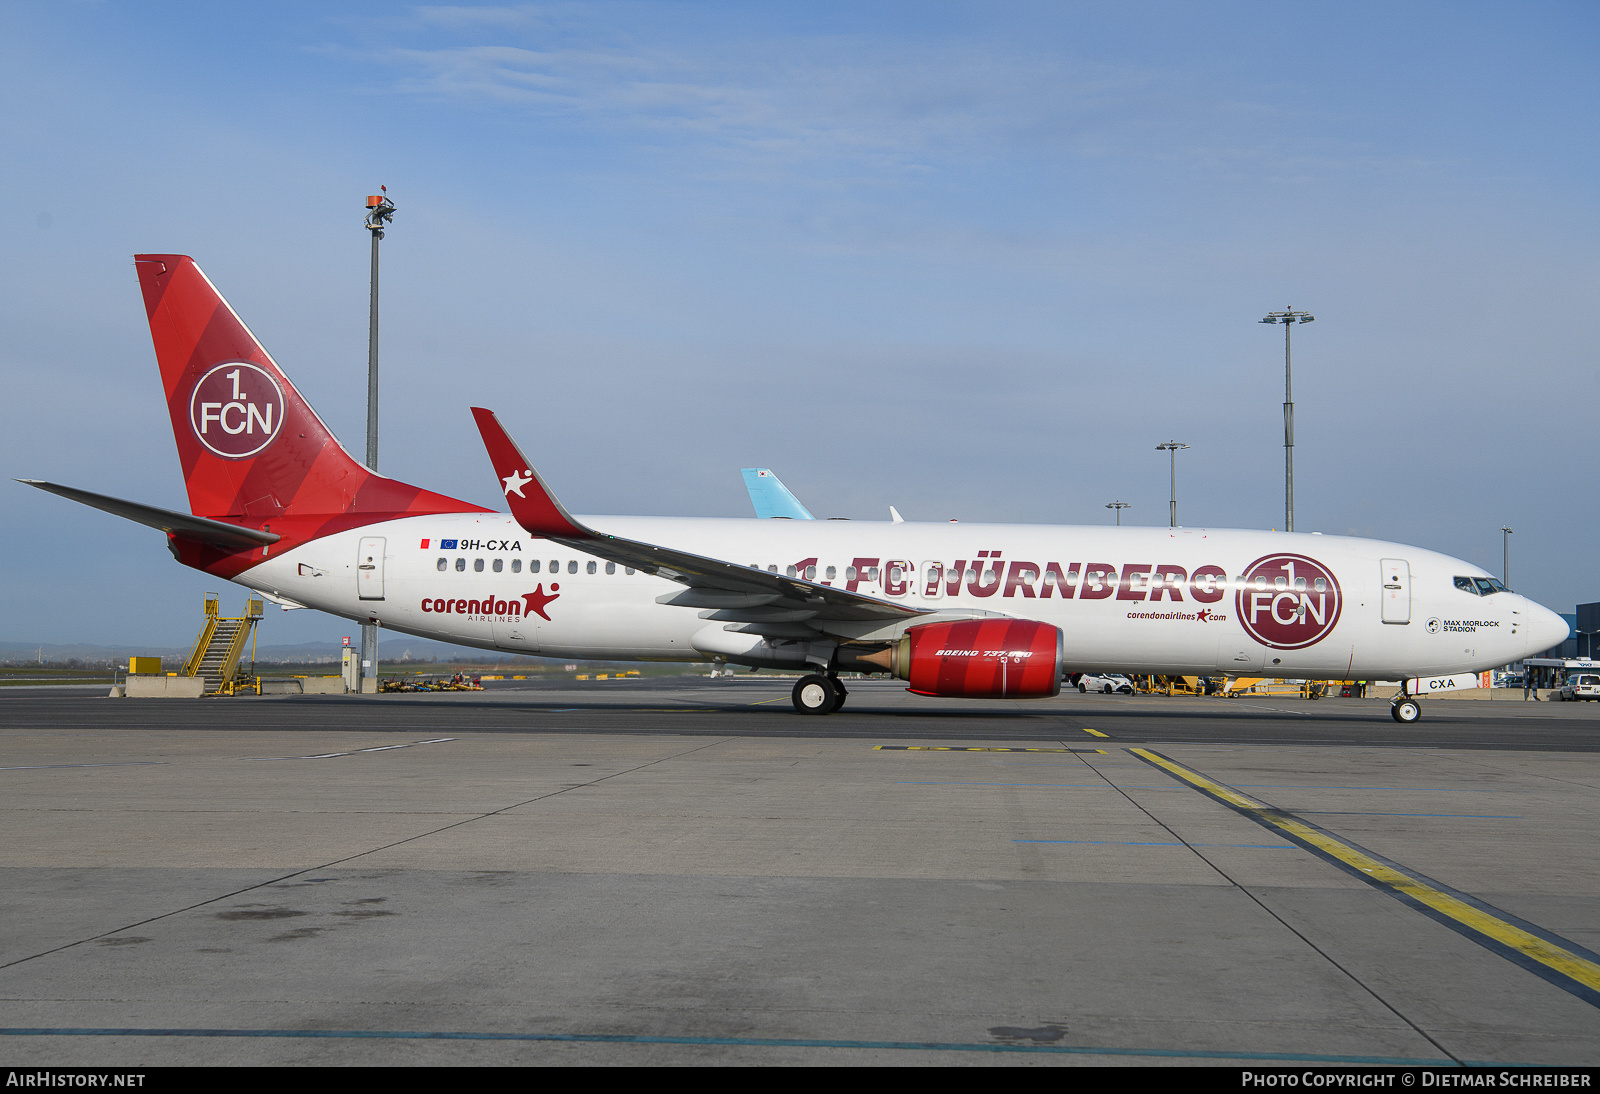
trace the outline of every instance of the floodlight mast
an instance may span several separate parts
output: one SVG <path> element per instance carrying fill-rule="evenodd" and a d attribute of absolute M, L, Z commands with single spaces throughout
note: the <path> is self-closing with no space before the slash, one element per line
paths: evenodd
<path fill-rule="evenodd" d="M 1295 311 L 1292 306 L 1281 312 L 1273 312 L 1259 321 L 1265 324 L 1283 324 L 1285 328 L 1285 364 L 1286 380 L 1284 408 L 1286 461 L 1285 510 L 1286 531 L 1294 532 L 1293 449 L 1294 445 L 1293 430 L 1292 367 L 1290 329 L 1296 322 L 1302 323 L 1313 322 L 1315 317 L 1305 311 Z"/>
<path fill-rule="evenodd" d="M 1120 528 L 1120 522 L 1121 510 L 1130 507 L 1132 504 L 1120 501 L 1115 501 L 1106 504 L 1106 508 L 1116 510 L 1116 523 Z"/>
<path fill-rule="evenodd" d="M 386 186 L 381 186 L 379 195 L 367 195 L 365 226 L 371 235 L 371 263 L 369 319 L 368 390 L 366 454 L 366 464 L 375 474 L 378 469 L 378 366 L 379 302 L 379 242 L 384 236 L 384 228 L 392 219 L 395 209 L 393 202 L 386 195 Z M 378 673 L 377 658 L 377 626 L 371 623 L 362 624 L 361 665 L 362 691 L 366 690 L 365 681 L 370 675 L 375 685 Z"/>
<path fill-rule="evenodd" d="M 1171 463 L 1171 490 L 1170 513 L 1170 527 L 1177 528 L 1177 512 L 1175 478 L 1175 458 L 1177 450 L 1190 448 L 1187 444 L 1171 440 L 1156 446 L 1157 451 L 1169 451 Z"/>
<path fill-rule="evenodd" d="M 371 235 L 371 262 L 369 324 L 367 435 L 366 463 L 375 473 L 378 468 L 378 346 L 379 314 L 379 242 L 385 236 L 384 228 L 392 219 L 395 209 L 393 202 L 386 195 L 386 187 L 379 187 L 385 193 L 366 197 L 367 214 L 365 224 Z"/>
<path fill-rule="evenodd" d="M 1514 530 L 1506 526 L 1500 528 L 1503 534 L 1503 559 L 1502 584 L 1510 589 L 1509 574 L 1509 535 L 1514 534 Z"/>

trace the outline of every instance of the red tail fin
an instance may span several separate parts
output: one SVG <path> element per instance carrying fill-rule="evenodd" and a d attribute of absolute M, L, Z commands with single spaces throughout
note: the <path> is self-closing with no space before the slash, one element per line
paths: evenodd
<path fill-rule="evenodd" d="M 191 258 L 179 255 L 137 255 L 135 259 L 193 514 L 252 522 L 284 517 L 346 517 L 329 523 L 343 525 L 407 515 L 487 510 L 374 474 L 346 452 Z"/>

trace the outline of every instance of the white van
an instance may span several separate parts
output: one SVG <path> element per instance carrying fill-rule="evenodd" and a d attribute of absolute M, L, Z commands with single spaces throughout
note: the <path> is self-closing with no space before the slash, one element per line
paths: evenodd
<path fill-rule="evenodd" d="M 1558 697 L 1564 701 L 1600 699 L 1600 673 L 1576 672 L 1568 676 L 1567 681 L 1558 692 Z"/>

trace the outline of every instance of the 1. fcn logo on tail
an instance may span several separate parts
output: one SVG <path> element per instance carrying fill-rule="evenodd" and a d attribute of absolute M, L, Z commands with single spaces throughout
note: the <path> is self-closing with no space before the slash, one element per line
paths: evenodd
<path fill-rule="evenodd" d="M 214 454 L 226 459 L 243 459 L 260 453 L 275 439 L 283 424 L 285 401 L 278 383 L 264 368 L 246 361 L 230 361 L 213 367 L 198 380 L 191 395 L 190 420 L 197 439 Z"/>

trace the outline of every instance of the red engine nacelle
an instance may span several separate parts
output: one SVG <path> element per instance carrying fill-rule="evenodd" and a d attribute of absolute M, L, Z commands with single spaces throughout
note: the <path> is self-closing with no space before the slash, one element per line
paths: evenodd
<path fill-rule="evenodd" d="M 986 698 L 1045 698 L 1059 694 L 1063 667 L 1063 635 L 1058 627 L 1037 621 L 1020 619 L 988 618 L 921 625 L 909 629 L 893 653 L 891 671 L 909 682 L 912 693 L 943 697 Z"/>

